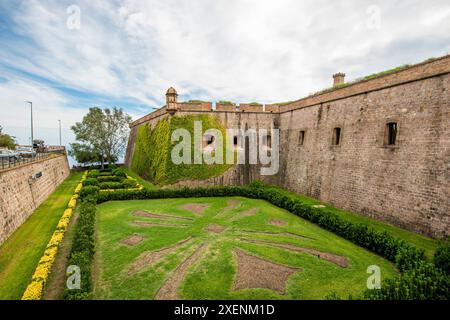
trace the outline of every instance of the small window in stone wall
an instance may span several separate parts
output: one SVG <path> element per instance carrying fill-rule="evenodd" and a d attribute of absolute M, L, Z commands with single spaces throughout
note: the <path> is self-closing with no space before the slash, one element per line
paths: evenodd
<path fill-rule="evenodd" d="M 391 146 L 396 145 L 396 140 L 398 128 L 398 126 L 396 122 L 390 122 L 386 124 L 385 135 L 385 145 L 389 145 Z"/>
<path fill-rule="evenodd" d="M 303 130 L 299 132 L 299 145 L 303 145 L 304 144 L 305 136 L 305 130 L 304 132 Z"/>
<path fill-rule="evenodd" d="M 336 127 L 335 129 L 334 127 L 332 141 L 332 145 L 340 145 L 341 141 L 341 129 L 340 127 Z"/>

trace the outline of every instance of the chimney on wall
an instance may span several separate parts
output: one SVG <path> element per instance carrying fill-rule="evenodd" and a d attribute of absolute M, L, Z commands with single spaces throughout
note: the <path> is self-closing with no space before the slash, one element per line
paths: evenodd
<path fill-rule="evenodd" d="M 346 74 L 338 72 L 340 73 L 337 73 L 333 75 L 334 83 L 333 85 L 334 87 L 342 84 L 345 83 L 345 75 Z"/>
<path fill-rule="evenodd" d="M 178 95 L 176 90 L 172 87 L 171 87 L 167 90 L 166 95 L 166 108 L 169 110 L 173 110 L 177 109 L 177 97 Z"/>

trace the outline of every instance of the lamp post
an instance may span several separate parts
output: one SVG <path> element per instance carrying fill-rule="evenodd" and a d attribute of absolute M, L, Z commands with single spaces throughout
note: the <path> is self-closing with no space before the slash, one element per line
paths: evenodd
<path fill-rule="evenodd" d="M 61 139 L 61 120 L 58 120 L 59 124 L 59 145 L 62 146 Z"/>
<path fill-rule="evenodd" d="M 31 146 L 33 147 L 34 142 L 33 129 L 33 103 L 30 101 L 25 101 L 30 104 L 31 112 Z"/>

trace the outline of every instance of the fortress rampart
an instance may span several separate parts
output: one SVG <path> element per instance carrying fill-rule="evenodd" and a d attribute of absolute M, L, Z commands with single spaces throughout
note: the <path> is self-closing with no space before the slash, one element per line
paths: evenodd
<path fill-rule="evenodd" d="M 0 170 L 0 244 L 4 242 L 33 212 L 64 180 L 70 174 L 69 164 L 65 155 L 55 155 L 55 156 L 34 162 L 29 163 L 8 169 Z"/>
<path fill-rule="evenodd" d="M 155 125 L 161 118 L 206 113 L 217 116 L 227 128 L 280 129 L 280 170 L 276 176 L 260 176 L 258 165 L 238 165 L 228 171 L 224 176 L 196 183 L 200 185 L 211 184 L 243 184 L 256 179 L 279 185 L 292 191 L 314 197 L 339 207 L 361 213 L 405 228 L 436 237 L 449 236 L 450 221 L 450 55 L 391 72 L 369 77 L 352 83 L 337 82 L 334 87 L 293 102 L 266 105 L 253 103 L 249 104 L 220 103 L 200 102 L 178 103 L 175 88 L 168 89 L 166 106 L 132 123 L 125 164 L 130 166 L 137 127 L 143 124 Z M 181 181 L 177 185 L 182 186 L 188 184 Z M 342 82 L 344 74 L 338 74 Z"/>

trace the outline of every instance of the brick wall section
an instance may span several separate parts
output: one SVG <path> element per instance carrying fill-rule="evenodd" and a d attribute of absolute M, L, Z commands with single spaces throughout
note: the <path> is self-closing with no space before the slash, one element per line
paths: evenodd
<path fill-rule="evenodd" d="M 188 111 L 188 110 L 193 111 L 212 111 L 212 103 L 210 102 L 195 103 L 191 102 L 192 103 L 179 103 L 177 104 L 177 108 Z"/>
<path fill-rule="evenodd" d="M 236 106 L 235 104 L 231 104 L 217 103 L 216 106 L 216 111 L 226 111 L 231 112 L 236 111 Z"/>
<path fill-rule="evenodd" d="M 70 172 L 68 161 L 66 156 L 61 155 L 54 158 L 48 159 L 14 168 L 6 170 L 0 171 L 0 244 L 4 242 L 34 211 L 55 189 L 59 184 L 63 182 Z M 30 176 L 41 171 L 43 176 L 31 182 Z"/>
<path fill-rule="evenodd" d="M 241 103 L 239 109 L 242 112 L 263 112 L 263 106 L 261 105 L 257 105 L 247 104 Z"/>
<path fill-rule="evenodd" d="M 449 170 L 450 156 L 450 75 L 445 75 L 369 93 L 297 110 L 281 114 L 282 141 L 281 145 L 282 155 L 281 185 L 295 192 L 312 196 L 345 209 L 363 213 L 408 229 L 438 237 L 448 235 L 450 223 L 450 174 Z M 387 121 L 394 121 L 398 123 L 397 145 L 393 148 L 384 146 L 384 132 Z M 340 146 L 331 146 L 332 132 L 335 127 L 342 127 L 342 141 Z M 299 146 L 299 133 L 302 129 L 306 132 L 304 144 Z"/>

